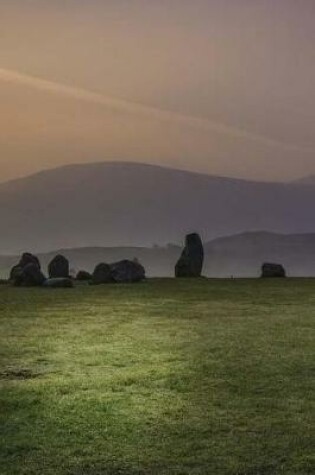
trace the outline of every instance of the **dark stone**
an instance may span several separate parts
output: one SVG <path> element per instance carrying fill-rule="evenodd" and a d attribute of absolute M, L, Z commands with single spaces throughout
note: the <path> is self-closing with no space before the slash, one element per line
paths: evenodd
<path fill-rule="evenodd" d="M 20 265 L 17 265 L 13 266 L 10 272 L 9 280 L 13 282 L 14 282 L 20 278 L 22 274 L 23 269 Z"/>
<path fill-rule="evenodd" d="M 50 278 L 68 278 L 69 276 L 69 262 L 65 257 L 61 255 L 56 255 L 49 264 L 48 267 L 48 273 Z"/>
<path fill-rule="evenodd" d="M 16 271 L 13 280 L 14 285 L 19 286 L 40 286 L 44 283 L 46 279 L 45 277 L 39 268 L 37 264 L 33 263 L 29 263 L 23 268 L 16 269 Z"/>
<path fill-rule="evenodd" d="M 264 278 L 285 278 L 286 276 L 286 272 L 284 268 L 281 264 L 269 263 L 264 263 L 262 267 L 262 272 L 261 277 Z"/>
<path fill-rule="evenodd" d="M 132 260 L 123 260 L 116 263 L 111 264 L 110 266 L 112 278 L 115 282 L 120 283 L 128 283 L 137 282 L 141 281 L 145 279 L 145 270 L 143 266 L 136 260 L 130 261 Z"/>
<path fill-rule="evenodd" d="M 50 278 L 46 280 L 45 281 L 43 285 L 43 286 L 49 288 L 71 288 L 74 286 L 73 281 L 71 278 Z"/>
<path fill-rule="evenodd" d="M 95 268 L 92 277 L 92 281 L 90 282 L 94 285 L 97 285 L 109 283 L 113 281 L 111 273 L 111 268 L 108 264 L 104 263 L 99 263 Z"/>
<path fill-rule="evenodd" d="M 30 253 L 26 252 L 27 253 L 23 253 L 19 262 L 18 265 L 19 266 L 23 268 L 29 264 L 33 264 L 37 265 L 40 270 L 41 266 L 38 257 Z"/>
<path fill-rule="evenodd" d="M 37 257 L 30 253 L 24 253 L 21 258 L 18 264 L 11 269 L 10 276 L 10 281 L 16 286 L 38 286 L 42 285 L 45 280 L 45 277 L 41 271 L 41 268 L 39 260 Z"/>
<path fill-rule="evenodd" d="M 200 237 L 197 233 L 193 233 L 186 236 L 185 247 L 175 267 L 175 276 L 179 278 L 182 277 L 200 277 L 201 275 L 203 265 L 204 255 L 203 245 Z"/>
<path fill-rule="evenodd" d="M 76 280 L 81 281 L 88 281 L 92 279 L 92 275 L 88 272 L 84 270 L 80 270 L 77 274 L 76 276 Z"/>

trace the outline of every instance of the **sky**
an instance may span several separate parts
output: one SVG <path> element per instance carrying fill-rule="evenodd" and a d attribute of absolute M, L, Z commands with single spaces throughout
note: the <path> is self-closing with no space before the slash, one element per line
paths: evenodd
<path fill-rule="evenodd" d="M 258 180 L 285 181 L 315 173 L 315 0 L 88 0 L 0 0 L 0 182 L 44 169 L 71 163 L 124 160 L 151 163 L 219 175 L 241 177 Z"/>

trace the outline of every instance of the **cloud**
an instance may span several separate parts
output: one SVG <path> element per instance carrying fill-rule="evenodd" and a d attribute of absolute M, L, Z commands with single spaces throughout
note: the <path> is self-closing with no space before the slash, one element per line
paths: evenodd
<path fill-rule="evenodd" d="M 258 142 L 269 147 L 277 147 L 283 150 L 299 151 L 305 153 L 315 153 L 314 149 L 299 147 L 294 145 L 271 139 L 267 137 L 209 120 L 210 119 L 178 113 L 168 110 L 161 109 L 130 101 L 119 99 L 114 97 L 101 94 L 82 88 L 67 85 L 11 70 L 0 68 L 0 81 L 20 85 L 26 86 L 53 94 L 61 95 L 81 101 L 106 107 L 130 114 L 134 114 L 147 117 L 156 120 L 176 123 L 183 126 L 223 134 L 233 138 L 247 140 L 254 142 Z"/>

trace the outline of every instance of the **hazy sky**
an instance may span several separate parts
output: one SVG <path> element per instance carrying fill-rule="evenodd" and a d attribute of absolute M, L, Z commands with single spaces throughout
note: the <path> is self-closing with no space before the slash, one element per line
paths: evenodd
<path fill-rule="evenodd" d="M 35 0 L 0 0 L 0 180 L 67 163 L 110 160 L 127 160 L 148 162 L 223 175 L 275 180 L 286 180 L 315 172 L 315 0 Z"/>

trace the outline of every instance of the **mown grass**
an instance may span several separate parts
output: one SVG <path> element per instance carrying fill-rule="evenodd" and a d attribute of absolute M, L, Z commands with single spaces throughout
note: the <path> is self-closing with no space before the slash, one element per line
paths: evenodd
<path fill-rule="evenodd" d="M 245 280 L 176 280 L 164 279 L 133 285 L 78 286 L 74 289 L 19 289 L 0 285 L 1 347 L 0 383 L 1 387 L 1 475 L 65 474 L 72 475 L 216 474 L 223 475 L 300 475 L 314 473 L 314 367 L 315 280 L 289 280 L 279 281 Z"/>

